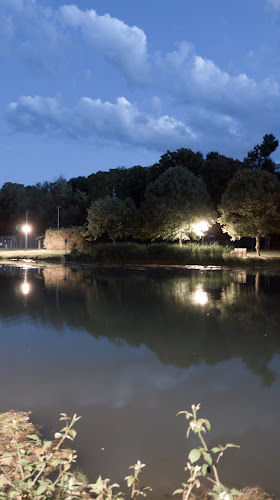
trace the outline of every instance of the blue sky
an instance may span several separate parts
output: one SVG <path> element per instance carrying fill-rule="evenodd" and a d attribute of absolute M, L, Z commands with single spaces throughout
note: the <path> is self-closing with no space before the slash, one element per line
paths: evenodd
<path fill-rule="evenodd" d="M 60 175 L 69 178 L 115 167 L 154 164 L 167 149 L 174 150 L 183 146 L 206 154 L 211 151 L 217 151 L 231 157 L 242 159 L 255 144 L 260 143 L 265 133 L 272 133 L 280 140 L 280 0 L 171 0 L 80 0 L 75 3 L 59 0 L 0 0 L 0 58 L 1 62 L 0 125 L 0 185 L 7 181 L 32 184 L 46 180 L 52 181 Z M 277 163 L 280 159 L 280 152 L 275 151 L 274 159 Z"/>

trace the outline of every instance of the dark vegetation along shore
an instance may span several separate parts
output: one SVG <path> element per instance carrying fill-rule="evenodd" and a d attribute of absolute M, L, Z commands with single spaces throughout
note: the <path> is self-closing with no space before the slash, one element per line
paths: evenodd
<path fill-rule="evenodd" d="M 188 243 L 182 246 L 177 244 L 161 243 L 139 244 L 141 243 L 117 243 L 113 244 L 105 243 L 100 243 L 93 245 L 89 250 L 79 250 L 75 248 L 69 253 L 61 250 L 13 250 L 0 252 L 0 260 L 14 262 L 18 261 L 51 262 L 67 265 L 80 265 L 84 264 L 91 265 L 135 265 L 148 266 L 152 265 L 169 266 L 211 266 L 252 268 L 256 269 L 261 268 L 280 269 L 280 252 L 266 252 L 265 256 L 259 258 L 253 253 L 249 253 L 245 258 L 234 255 L 231 248 L 218 245 L 203 245 L 196 243 Z"/>

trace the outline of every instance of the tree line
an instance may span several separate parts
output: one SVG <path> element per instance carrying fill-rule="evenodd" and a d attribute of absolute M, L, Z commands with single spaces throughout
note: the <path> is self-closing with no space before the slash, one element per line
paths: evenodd
<path fill-rule="evenodd" d="M 0 191 L 0 235 L 16 234 L 28 210 L 30 222 L 37 234 L 51 227 L 57 227 L 58 206 L 60 218 L 60 227 L 86 226 L 87 238 L 95 240 L 105 235 L 113 241 L 130 236 L 138 239 L 151 240 L 162 239 L 183 241 L 193 236 L 195 223 L 202 219 L 212 224 L 220 216 L 219 221 L 233 238 L 248 235 L 259 237 L 270 232 L 276 232 L 279 218 L 279 175 L 275 171 L 275 165 L 269 155 L 277 148 L 278 142 L 272 134 L 267 134 L 260 145 L 256 145 L 241 162 L 212 151 L 204 158 L 202 154 L 185 148 L 163 154 L 158 162 L 149 167 L 135 166 L 130 168 L 120 167 L 91 174 L 87 177 L 79 176 L 66 180 L 62 176 L 53 182 L 45 182 L 30 186 L 8 182 L 3 185 Z"/>

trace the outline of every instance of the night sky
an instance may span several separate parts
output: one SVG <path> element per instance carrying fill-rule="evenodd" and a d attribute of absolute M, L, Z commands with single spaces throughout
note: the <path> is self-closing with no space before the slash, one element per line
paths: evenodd
<path fill-rule="evenodd" d="M 280 0 L 126 0 L 81 0 L 73 4 L 64 0 L 0 0 L 0 58 L 1 62 L 0 125 L 0 187 L 7 181 L 30 184 L 47 180 L 52 181 L 62 174 L 66 179 L 120 166 L 147 165 L 154 164 L 167 149 L 173 150 L 183 147 L 206 154 L 215 151 L 241 160 L 254 145 L 262 142 L 263 134 L 272 133 L 280 140 Z M 280 151 L 273 154 L 274 161 L 280 162 Z"/>

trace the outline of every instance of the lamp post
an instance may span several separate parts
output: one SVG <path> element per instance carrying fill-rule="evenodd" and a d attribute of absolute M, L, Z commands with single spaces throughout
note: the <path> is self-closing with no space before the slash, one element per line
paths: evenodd
<path fill-rule="evenodd" d="M 57 216 L 57 229 L 59 229 L 60 225 L 60 221 L 59 217 L 60 213 L 60 208 L 62 208 L 61 206 L 57 206 L 58 213 Z"/>
<path fill-rule="evenodd" d="M 25 234 L 25 253 L 27 249 L 27 236 L 30 231 L 31 231 L 31 227 L 27 224 L 26 224 L 22 226 L 22 230 Z"/>

